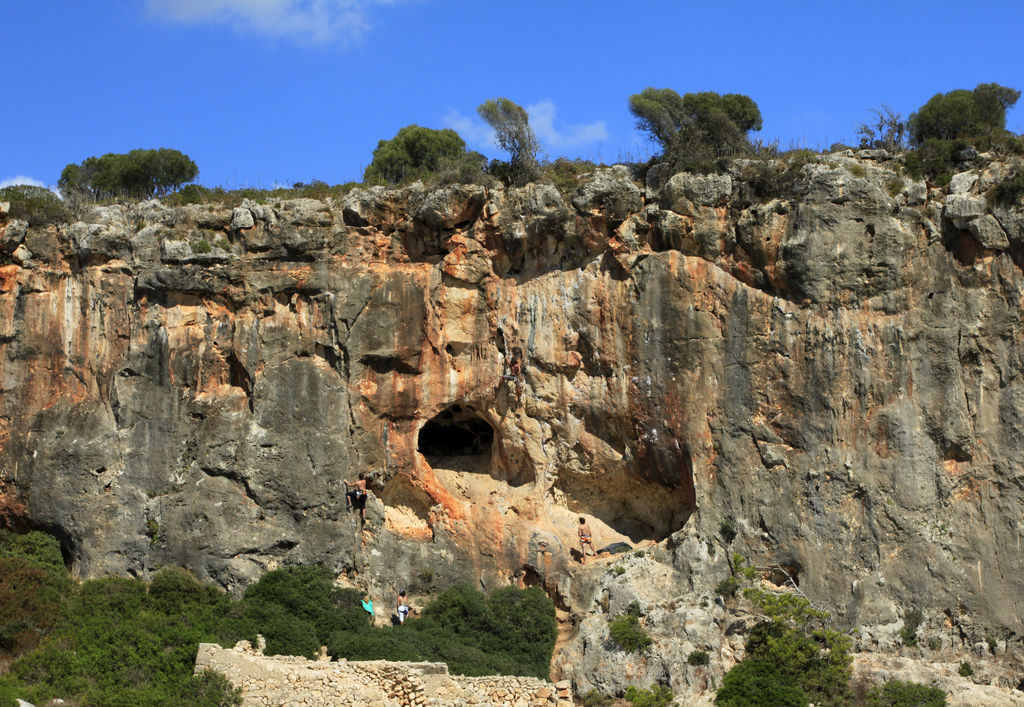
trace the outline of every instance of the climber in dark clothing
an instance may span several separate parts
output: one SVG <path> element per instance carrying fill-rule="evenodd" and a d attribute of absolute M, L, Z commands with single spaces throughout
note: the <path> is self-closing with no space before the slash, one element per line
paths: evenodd
<path fill-rule="evenodd" d="M 346 480 L 342 480 L 347 489 L 346 494 L 346 502 L 349 509 L 354 508 L 359 510 L 361 521 L 365 522 L 365 512 L 367 493 L 365 474 L 360 471 L 357 482 L 350 483 Z"/>

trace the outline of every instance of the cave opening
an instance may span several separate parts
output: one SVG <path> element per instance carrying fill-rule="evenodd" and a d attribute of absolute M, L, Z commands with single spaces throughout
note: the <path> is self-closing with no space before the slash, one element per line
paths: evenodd
<path fill-rule="evenodd" d="M 670 452 L 663 454 L 648 453 L 635 464 L 597 474 L 582 475 L 562 472 L 554 485 L 567 500 L 568 509 L 589 519 L 634 544 L 649 541 L 659 542 L 684 526 L 697 508 L 692 459 L 686 445 L 671 445 Z M 605 544 L 607 534 L 595 529 L 598 549 Z"/>
<path fill-rule="evenodd" d="M 419 432 L 418 441 L 418 450 L 433 466 L 435 460 L 446 459 L 454 457 L 473 457 L 490 456 L 494 437 L 494 429 L 475 412 L 464 408 L 459 405 L 452 405 L 427 422 Z"/>

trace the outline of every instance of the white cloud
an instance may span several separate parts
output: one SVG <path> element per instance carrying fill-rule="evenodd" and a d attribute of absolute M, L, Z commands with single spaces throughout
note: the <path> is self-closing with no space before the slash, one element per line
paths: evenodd
<path fill-rule="evenodd" d="M 22 175 L 17 176 L 0 181 L 0 188 L 18 185 L 27 185 L 41 187 L 45 187 L 45 185 L 42 181 Z"/>
<path fill-rule="evenodd" d="M 495 146 L 495 132 L 488 125 L 478 118 L 466 117 L 456 110 L 451 110 L 442 120 L 443 127 L 455 130 L 470 146 L 483 150 L 493 150 Z"/>
<path fill-rule="evenodd" d="M 151 18 L 176 22 L 198 24 L 207 23 L 228 25 L 240 33 L 254 33 L 272 36 L 295 38 L 317 44 L 322 44 L 341 39 L 357 39 L 369 28 L 368 11 L 373 5 L 391 5 L 398 0 L 146 0 L 146 6 Z"/>
<path fill-rule="evenodd" d="M 563 126 L 559 129 L 555 127 L 556 108 L 553 102 L 548 99 L 539 103 L 528 105 L 527 110 L 530 117 L 530 123 L 541 143 L 550 149 L 557 150 L 594 144 L 608 138 L 608 132 L 604 121 L 596 121 L 588 124 Z"/>
<path fill-rule="evenodd" d="M 608 138 L 608 132 L 604 120 L 581 125 L 555 126 L 556 106 L 552 101 L 546 100 L 526 107 L 530 123 L 542 146 L 554 151 L 579 147 L 593 144 Z M 482 149 L 494 149 L 494 131 L 479 118 L 465 116 L 453 109 L 443 118 L 443 125 L 456 131 L 472 146 Z"/>

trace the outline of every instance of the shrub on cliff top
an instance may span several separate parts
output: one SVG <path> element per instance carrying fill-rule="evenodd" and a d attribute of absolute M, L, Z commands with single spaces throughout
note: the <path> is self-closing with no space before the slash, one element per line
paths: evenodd
<path fill-rule="evenodd" d="M 539 147 L 535 134 L 529 123 L 529 115 L 525 109 L 508 99 L 502 97 L 485 101 L 476 108 L 480 116 L 495 132 L 495 142 L 499 148 L 509 153 L 510 157 L 507 166 L 507 181 L 514 186 L 522 186 L 539 177 L 539 167 L 537 161 L 537 154 Z"/>
<path fill-rule="evenodd" d="M 395 184 L 429 178 L 451 172 L 458 176 L 465 176 L 469 182 L 483 175 L 484 157 L 477 152 L 467 152 L 465 142 L 455 131 L 450 129 L 436 130 L 412 124 L 400 129 L 393 139 L 379 141 L 370 164 L 364 172 L 363 181 L 368 184 Z"/>
<path fill-rule="evenodd" d="M 42 187 L 26 185 L 16 185 L 0 189 L 0 202 L 5 201 L 10 203 L 9 218 L 27 221 L 30 227 L 41 227 L 68 220 L 70 215 L 69 210 L 59 197 L 49 190 Z"/>
<path fill-rule="evenodd" d="M 758 106 L 750 97 L 740 94 L 720 94 L 713 92 L 689 93 L 681 96 L 672 89 L 657 89 L 649 87 L 629 97 L 629 110 L 636 117 L 636 126 L 664 149 L 661 159 L 679 170 L 708 172 L 722 168 L 726 161 L 751 149 L 748 133 L 762 129 L 762 119 Z"/>
<path fill-rule="evenodd" d="M 1006 113 L 1019 99 L 1020 91 L 994 83 L 978 84 L 972 91 L 962 89 L 936 94 L 916 112 L 910 115 L 908 122 L 909 134 L 913 145 L 920 146 L 929 138 L 948 141 L 981 139 L 1005 132 Z"/>
<path fill-rule="evenodd" d="M 198 176 L 198 167 L 188 156 L 175 149 L 160 148 L 156 149 L 136 149 L 124 154 L 109 153 L 99 157 L 89 157 L 78 164 L 68 164 L 62 172 L 58 185 L 65 197 L 81 197 L 100 199 L 124 197 L 138 199 L 145 199 L 170 193 Z"/>

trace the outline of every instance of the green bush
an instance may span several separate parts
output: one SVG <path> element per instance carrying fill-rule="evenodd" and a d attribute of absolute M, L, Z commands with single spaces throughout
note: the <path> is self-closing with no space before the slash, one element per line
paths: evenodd
<path fill-rule="evenodd" d="M 914 144 L 920 146 L 930 139 L 952 141 L 981 138 L 1004 132 L 1006 113 L 1019 99 L 1020 91 L 993 83 L 977 85 L 972 91 L 962 89 L 936 94 L 916 112 L 910 115 L 908 122 L 910 138 Z"/>
<path fill-rule="evenodd" d="M 264 204 L 285 199 L 308 198 L 323 200 L 328 198 L 339 199 L 360 184 L 353 182 L 340 185 L 328 186 L 322 181 L 316 180 L 310 184 L 297 183 L 290 188 L 281 187 L 268 190 L 252 188 L 244 188 L 233 190 L 226 190 L 221 187 L 209 188 L 194 184 L 186 185 L 178 191 L 163 197 L 163 203 L 172 206 L 195 204 L 221 204 L 231 206 L 236 206 L 246 199 L 259 204 Z"/>
<path fill-rule="evenodd" d="M 707 666 L 710 662 L 709 654 L 705 651 L 699 650 L 693 650 L 688 656 L 687 661 L 689 665 L 696 666 Z"/>
<path fill-rule="evenodd" d="M 818 155 L 811 150 L 801 149 L 784 154 L 780 159 L 754 159 L 743 168 L 743 188 L 748 189 L 755 200 L 765 202 L 778 198 L 791 199 L 799 197 L 801 185 L 804 181 L 803 167 L 820 161 Z"/>
<path fill-rule="evenodd" d="M 467 181 L 478 181 L 483 173 L 485 158 L 477 152 L 467 152 L 465 142 L 453 129 L 436 130 L 415 125 L 410 125 L 400 129 L 393 139 L 379 141 L 370 164 L 364 172 L 363 180 L 368 184 L 396 184 L 435 177 L 446 173 L 451 181 L 459 181 L 456 177 L 465 177 Z"/>
<path fill-rule="evenodd" d="M 40 704 L 57 696 L 84 706 L 175 705 L 238 705 L 238 693 L 219 675 L 191 675 L 200 641 L 232 645 L 242 637 L 254 642 L 257 632 L 267 639 L 267 653 L 313 656 L 326 644 L 334 657 L 356 659 L 427 660 L 447 662 L 454 673 L 471 675 L 514 674 L 547 677 L 556 634 L 555 606 L 541 590 L 505 588 L 486 596 L 466 584 L 453 587 L 424 609 L 423 619 L 409 619 L 403 627 L 372 628 L 361 606 L 359 591 L 334 587 L 332 573 L 322 567 L 286 567 L 266 574 L 236 601 L 216 587 L 199 582 L 184 570 L 169 567 L 156 573 L 150 583 L 120 578 L 86 581 L 76 588 L 67 576 L 56 541 L 42 534 L 16 536 L 0 531 L 0 637 L 8 648 L 19 652 L 0 681 L 0 703 L 15 696 Z"/>
<path fill-rule="evenodd" d="M 721 169 L 729 159 L 752 150 L 748 134 L 761 129 L 762 119 L 758 106 L 750 97 L 740 94 L 720 94 L 713 92 L 689 93 L 681 96 L 672 89 L 656 89 L 649 87 L 629 97 L 629 109 L 636 119 L 636 125 L 664 149 L 661 158 L 678 170 L 710 172 Z"/>
<path fill-rule="evenodd" d="M 58 185 L 65 197 L 83 197 L 95 199 L 102 199 L 123 197 L 143 199 L 172 192 L 198 176 L 198 168 L 190 158 L 177 150 L 161 148 L 157 149 L 137 149 L 123 154 L 109 153 L 99 157 L 90 157 L 78 164 L 68 164 L 62 172 Z"/>
<path fill-rule="evenodd" d="M 617 616 L 609 622 L 609 632 L 612 640 L 624 650 L 632 652 L 638 652 L 644 650 L 652 644 L 652 640 L 640 623 L 636 615 L 628 613 Z"/>
<path fill-rule="evenodd" d="M 734 597 L 740 585 L 740 581 L 734 576 L 730 575 L 715 585 L 715 593 L 727 598 Z"/>
<path fill-rule="evenodd" d="M 734 523 L 731 518 L 726 518 L 721 521 L 719 528 L 720 535 L 726 544 L 731 544 L 737 535 Z"/>
<path fill-rule="evenodd" d="M 187 683 L 183 692 L 180 696 L 180 704 L 195 707 L 235 707 L 243 704 L 241 688 L 235 688 L 224 675 L 215 671 L 207 669 L 198 675 L 193 675 Z"/>
<path fill-rule="evenodd" d="M 360 603 L 361 595 L 357 590 L 339 588 L 334 585 L 332 573 L 324 567 L 304 566 L 287 566 L 265 574 L 259 581 L 247 588 L 234 615 L 233 625 L 236 632 L 252 641 L 259 632 L 267 641 L 266 653 L 315 657 L 321 645 L 326 645 L 330 637 L 338 631 L 366 630 L 368 622 Z"/>
<path fill-rule="evenodd" d="M 965 143 L 958 141 L 953 142 L 930 138 L 915 150 L 906 154 L 904 158 L 904 166 L 908 174 L 915 179 L 921 179 L 926 178 L 938 186 L 942 187 L 948 184 L 957 165 L 957 156 L 969 146 Z"/>
<path fill-rule="evenodd" d="M 872 689 L 868 696 L 867 707 L 944 707 L 947 703 L 945 693 L 939 688 L 916 683 L 894 680 Z"/>
<path fill-rule="evenodd" d="M 806 707 L 810 702 L 808 696 L 796 686 L 788 675 L 779 670 L 774 662 L 744 659 L 725 674 L 722 685 L 716 694 L 715 704 L 719 707 L 761 707 L 765 705 L 776 707 Z"/>
<path fill-rule="evenodd" d="M 352 627 L 334 632 L 326 644 L 332 657 L 354 660 L 388 659 L 393 660 L 424 660 L 446 662 L 453 673 L 467 675 L 512 674 L 547 678 L 557 630 L 553 604 L 541 590 L 535 587 L 526 589 L 501 588 L 487 597 L 468 584 L 458 584 L 442 593 L 423 610 L 422 618 L 409 618 L 403 626 L 356 630 Z"/>
<path fill-rule="evenodd" d="M 969 677 L 974 674 L 973 668 L 969 663 L 965 662 L 961 662 L 958 669 L 958 674 L 963 677 Z"/>
<path fill-rule="evenodd" d="M 53 537 L 36 531 L 23 535 L 17 535 L 0 529 L 0 657 L 18 655 L 34 648 L 56 625 L 61 614 L 63 601 L 72 586 L 63 563 L 59 545 Z"/>
<path fill-rule="evenodd" d="M 583 707 L 605 707 L 612 704 L 612 698 L 597 691 L 592 689 L 582 697 L 582 701 Z"/>
<path fill-rule="evenodd" d="M 923 615 L 919 610 L 915 609 L 910 611 L 905 615 L 903 625 L 899 633 L 902 643 L 906 646 L 916 646 L 918 641 L 917 636 L 918 629 L 923 621 Z"/>
<path fill-rule="evenodd" d="M 798 688 L 816 705 L 843 705 L 848 696 L 851 673 L 850 642 L 847 637 L 832 631 L 818 629 L 810 632 L 791 626 L 780 620 L 773 620 L 759 625 L 752 630 L 747 643 L 746 654 L 743 661 L 767 662 L 774 665 L 776 670 L 787 678 L 787 682 Z"/>
<path fill-rule="evenodd" d="M 1024 196 L 1024 170 L 1017 170 L 997 185 L 992 192 L 993 202 L 1007 206 L 1011 206 L 1019 204 Z"/>
<path fill-rule="evenodd" d="M 9 218 L 23 220 L 27 222 L 30 227 L 42 227 L 70 220 L 71 216 L 70 212 L 62 200 L 51 191 L 42 187 L 26 185 L 16 185 L 0 189 L 0 202 L 10 202 Z"/>
<path fill-rule="evenodd" d="M 38 649 L 13 661 L 9 674 L 22 686 L 27 699 L 38 704 L 56 696 L 85 705 L 180 705 L 180 695 L 195 693 L 202 704 L 236 704 L 225 683 L 202 681 L 197 685 L 192 676 L 198 643 L 223 640 L 220 624 L 232 600 L 220 590 L 204 587 L 179 571 L 166 571 L 157 575 L 155 592 L 150 593 L 143 581 L 124 579 L 91 580 L 84 583 L 65 600 L 63 620 Z"/>
<path fill-rule="evenodd" d="M 673 694 L 669 688 L 663 685 L 657 685 L 650 689 L 641 689 L 630 685 L 625 692 L 625 700 L 635 707 L 666 707 L 672 702 Z"/>
<path fill-rule="evenodd" d="M 580 178 L 584 174 L 593 172 L 597 167 L 595 163 L 580 159 L 572 160 L 560 157 L 553 161 L 541 165 L 541 178 L 545 181 L 549 181 L 557 187 L 563 196 L 568 196 L 574 193 L 578 187 Z"/>

